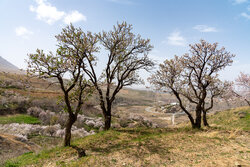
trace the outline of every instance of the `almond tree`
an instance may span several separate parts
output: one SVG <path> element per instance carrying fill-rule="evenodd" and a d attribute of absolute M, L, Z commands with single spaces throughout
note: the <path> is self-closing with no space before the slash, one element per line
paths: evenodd
<path fill-rule="evenodd" d="M 238 96 L 239 95 L 242 99 L 246 101 L 249 106 L 250 106 L 250 100 L 249 102 L 250 94 L 250 74 L 246 74 L 242 72 L 241 72 L 237 79 L 235 80 L 236 86 L 238 86 L 239 92 Z"/>
<path fill-rule="evenodd" d="M 28 75 L 35 76 L 42 78 L 56 78 L 60 86 L 63 93 L 63 97 L 65 104 L 65 111 L 68 112 L 68 119 L 66 125 L 64 141 L 64 146 L 70 146 L 71 134 L 71 130 L 72 126 L 77 119 L 78 114 L 81 110 L 82 104 L 91 93 L 91 88 L 89 83 L 84 77 L 84 73 L 82 69 L 85 66 L 84 61 L 85 57 L 90 56 L 93 52 L 97 51 L 97 47 L 95 47 L 96 41 L 97 43 L 97 38 L 90 33 L 84 34 L 81 29 L 77 29 L 70 25 L 62 30 L 61 34 L 57 35 L 56 38 L 58 42 L 58 48 L 55 55 L 51 52 L 45 54 L 43 50 L 37 49 L 36 53 L 32 54 L 29 54 L 28 67 Z M 64 78 L 66 75 L 70 77 L 69 81 L 64 79 Z"/>
<path fill-rule="evenodd" d="M 124 22 L 113 27 L 113 30 L 106 32 L 104 31 L 96 35 L 96 36 L 100 42 L 100 44 L 107 52 L 107 60 L 105 69 L 103 69 L 103 72 L 99 78 L 97 75 L 95 66 L 98 58 L 91 54 L 86 57 L 88 66 L 85 66 L 83 69 L 90 79 L 97 91 L 99 96 L 100 106 L 102 110 L 105 122 L 105 130 L 109 129 L 111 125 L 111 118 L 112 104 L 114 101 L 116 96 L 120 90 L 126 86 L 129 86 L 134 84 L 138 84 L 142 82 L 138 74 L 139 69 L 149 70 L 155 65 L 147 56 L 152 47 L 149 39 L 144 39 L 139 35 L 135 35 L 132 31 L 132 25 L 129 25 L 125 22 Z"/>
<path fill-rule="evenodd" d="M 203 113 L 203 122 L 205 126 L 209 126 L 206 119 L 206 114 L 209 110 L 213 108 L 214 102 L 214 98 L 222 94 L 229 85 L 227 82 L 222 82 L 218 77 L 218 72 L 228 66 L 232 64 L 232 59 L 234 55 L 226 51 L 224 47 L 218 49 L 218 43 L 211 44 L 201 39 L 200 43 L 195 44 L 190 46 L 190 54 L 185 54 L 180 57 L 176 56 L 172 59 L 163 61 L 163 64 L 160 64 L 159 69 L 155 74 L 153 74 L 149 80 L 154 85 L 159 89 L 169 91 L 174 94 L 178 101 L 181 108 L 188 116 L 193 128 L 201 128 L 201 118 Z M 185 103 L 185 99 L 191 104 L 195 106 L 195 119 L 190 110 Z"/>
<path fill-rule="evenodd" d="M 237 79 L 236 78 L 235 82 L 232 82 L 230 87 L 227 89 L 227 93 L 222 97 L 227 101 L 236 101 L 234 100 L 239 99 L 244 100 L 250 107 L 250 100 L 249 102 L 250 94 L 250 75 L 241 72 Z"/>

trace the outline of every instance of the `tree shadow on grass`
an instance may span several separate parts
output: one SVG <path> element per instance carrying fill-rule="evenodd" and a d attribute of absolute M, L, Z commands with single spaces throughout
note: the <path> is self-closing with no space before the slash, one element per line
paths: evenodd
<path fill-rule="evenodd" d="M 107 154 L 118 151 L 122 151 L 123 154 L 133 155 L 135 157 L 141 158 L 147 155 L 157 154 L 162 155 L 166 155 L 171 147 L 161 142 L 157 138 L 157 136 L 161 135 L 166 130 L 158 129 L 152 129 L 154 130 L 148 129 L 120 129 L 115 131 L 127 134 L 126 133 L 128 134 L 128 138 L 114 140 L 110 140 L 104 141 L 100 144 L 92 143 L 87 146 L 89 150 L 90 150 L 98 154 L 103 154 L 103 153 Z"/>
<path fill-rule="evenodd" d="M 175 129 L 171 128 L 133 128 L 129 129 L 128 128 L 124 129 L 117 129 L 116 131 L 124 133 L 135 134 L 137 134 L 143 136 L 151 135 L 155 135 L 171 132 Z"/>

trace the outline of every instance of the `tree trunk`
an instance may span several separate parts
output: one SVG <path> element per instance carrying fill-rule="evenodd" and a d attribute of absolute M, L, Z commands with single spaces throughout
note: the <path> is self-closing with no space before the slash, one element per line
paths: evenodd
<path fill-rule="evenodd" d="M 209 125 L 207 121 L 206 112 L 207 111 L 203 111 L 203 122 L 204 126 L 210 127 L 209 126 Z"/>
<path fill-rule="evenodd" d="M 109 130 L 111 126 L 111 111 L 107 111 L 107 114 L 106 112 L 104 116 L 105 122 L 104 130 Z"/>
<path fill-rule="evenodd" d="M 197 110 L 196 111 L 196 117 L 195 122 L 193 128 L 196 129 L 194 128 L 200 129 L 201 127 L 201 110 L 199 109 Z"/>
<path fill-rule="evenodd" d="M 69 117 L 67 121 L 65 132 L 64 144 L 65 148 L 66 146 L 70 146 L 71 138 L 71 130 L 72 126 L 76 120 L 76 117 L 73 115 L 69 115 Z"/>
<path fill-rule="evenodd" d="M 107 108 L 106 112 L 103 112 L 104 116 L 105 121 L 104 119 L 105 123 L 104 130 L 109 130 L 111 126 L 111 108 L 112 104 L 111 106 L 112 102 L 111 101 L 107 101 Z"/>
<path fill-rule="evenodd" d="M 188 117 L 191 123 L 192 127 L 193 129 L 195 125 L 195 123 L 193 117 L 190 115 L 188 115 Z"/>

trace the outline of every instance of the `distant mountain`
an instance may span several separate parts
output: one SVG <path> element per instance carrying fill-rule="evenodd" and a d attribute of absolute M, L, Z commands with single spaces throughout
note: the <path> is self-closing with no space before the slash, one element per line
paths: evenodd
<path fill-rule="evenodd" d="M 9 72 L 20 73 L 20 72 L 19 68 L 9 62 L 0 56 L 0 71 L 3 72 Z"/>

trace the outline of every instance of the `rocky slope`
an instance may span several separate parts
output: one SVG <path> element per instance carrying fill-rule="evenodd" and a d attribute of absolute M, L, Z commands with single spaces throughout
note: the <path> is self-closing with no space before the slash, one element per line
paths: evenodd
<path fill-rule="evenodd" d="M 12 72 L 16 73 L 20 73 L 20 70 L 17 68 L 19 67 L 17 67 L 6 60 L 2 57 L 0 55 L 0 71 L 3 72 L 10 72 L 14 73 Z"/>

